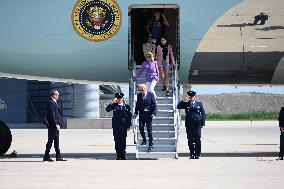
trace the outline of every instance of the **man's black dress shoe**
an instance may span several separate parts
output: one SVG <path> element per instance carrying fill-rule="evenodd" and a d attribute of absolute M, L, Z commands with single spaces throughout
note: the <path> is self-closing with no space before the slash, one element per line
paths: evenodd
<path fill-rule="evenodd" d="M 56 161 L 67 161 L 67 160 L 62 158 L 61 156 L 60 158 L 56 158 Z"/>
<path fill-rule="evenodd" d="M 195 156 L 191 155 L 189 159 L 195 159 Z"/>
<path fill-rule="evenodd" d="M 279 157 L 275 160 L 283 160 L 283 157 Z"/>
<path fill-rule="evenodd" d="M 43 161 L 53 162 L 54 160 L 50 158 L 43 158 Z"/>
<path fill-rule="evenodd" d="M 144 141 L 140 144 L 142 145 L 146 145 L 146 141 Z"/>
<path fill-rule="evenodd" d="M 195 156 L 194 159 L 199 159 L 199 156 Z"/>
<path fill-rule="evenodd" d="M 148 152 L 151 152 L 153 150 L 153 146 L 151 144 L 148 149 Z"/>

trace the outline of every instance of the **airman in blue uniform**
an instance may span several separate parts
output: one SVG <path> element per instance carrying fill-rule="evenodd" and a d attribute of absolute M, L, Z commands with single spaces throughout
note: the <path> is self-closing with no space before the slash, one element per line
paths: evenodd
<path fill-rule="evenodd" d="M 131 110 L 129 105 L 125 104 L 123 97 L 125 95 L 122 93 L 116 93 L 115 96 L 116 98 L 106 107 L 106 111 L 108 112 L 113 111 L 112 123 L 113 133 L 115 144 L 115 148 L 117 156 L 117 160 L 125 160 L 127 159 L 125 155 L 126 153 L 126 143 L 127 131 L 129 131 L 130 130 L 131 122 L 132 115 Z"/>
<path fill-rule="evenodd" d="M 192 91 L 189 91 L 188 93 L 187 91 L 188 97 L 185 99 L 189 101 L 180 101 L 177 106 L 178 109 L 185 109 L 186 116 L 185 117 L 185 124 L 188 142 L 188 144 L 190 152 L 190 159 L 199 159 L 199 158 L 201 154 L 201 128 L 205 126 L 205 120 L 206 116 L 204 108 L 201 102 L 196 101 L 196 92 Z"/>

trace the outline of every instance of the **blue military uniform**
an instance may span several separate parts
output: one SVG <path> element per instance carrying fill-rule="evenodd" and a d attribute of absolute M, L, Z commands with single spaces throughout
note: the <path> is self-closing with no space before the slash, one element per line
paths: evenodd
<path fill-rule="evenodd" d="M 187 101 L 189 102 L 180 101 L 177 106 L 178 109 L 185 109 L 186 116 L 185 117 L 185 124 L 188 142 L 188 144 L 190 152 L 190 157 L 193 159 L 198 159 L 201 153 L 201 127 L 206 125 L 205 124 L 205 120 L 206 116 L 204 108 L 202 104 L 202 102 L 194 101 L 195 102 Z M 189 91 L 188 94 L 190 96 L 195 96 L 196 93 L 193 91 Z"/>
<path fill-rule="evenodd" d="M 130 128 L 131 124 L 131 117 L 132 119 L 131 109 L 129 105 L 125 104 L 120 105 L 117 103 L 110 103 L 106 108 L 107 113 L 108 112 L 113 111 L 112 123 L 113 133 L 115 144 L 115 148 L 117 155 L 117 159 L 121 159 L 124 160 L 127 158 L 125 157 L 126 151 L 126 145 L 127 129 Z M 116 97 L 123 97 L 123 93 L 116 93 Z"/>
<path fill-rule="evenodd" d="M 280 140 L 280 147 L 279 160 L 283 160 L 284 152 L 284 132 L 281 131 Z M 284 107 L 282 107 L 279 113 L 279 117 L 278 118 L 279 122 L 279 126 L 280 128 L 284 128 Z"/>

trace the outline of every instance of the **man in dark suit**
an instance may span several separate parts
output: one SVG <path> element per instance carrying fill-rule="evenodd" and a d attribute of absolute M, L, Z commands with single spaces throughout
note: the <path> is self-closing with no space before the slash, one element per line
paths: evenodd
<path fill-rule="evenodd" d="M 134 116 L 135 117 L 139 114 L 139 130 L 141 135 L 143 139 L 143 141 L 141 145 L 146 145 L 146 139 L 144 129 L 145 124 L 146 124 L 149 140 L 149 145 L 148 152 L 151 152 L 153 148 L 152 126 L 152 120 L 153 116 L 156 116 L 157 109 L 156 100 L 154 94 L 148 91 L 147 92 L 147 88 L 145 84 L 141 84 L 140 86 L 139 84 L 139 89 L 140 93 L 137 95 L 137 99 Z"/>
<path fill-rule="evenodd" d="M 178 109 L 185 109 L 186 116 L 185 119 L 185 124 L 188 142 L 188 144 L 190 152 L 190 159 L 199 159 L 201 152 L 201 128 L 205 126 L 205 119 L 206 117 L 204 108 L 201 102 L 196 101 L 196 92 L 192 91 L 189 91 L 188 93 L 187 91 L 188 97 L 186 97 L 185 101 L 180 101 L 177 106 Z"/>
<path fill-rule="evenodd" d="M 115 95 L 115 99 L 106 107 L 106 111 L 108 112 L 113 111 L 112 123 L 113 133 L 115 144 L 115 148 L 117 155 L 117 160 L 125 160 L 127 159 L 125 155 L 126 153 L 126 143 L 127 131 L 129 131 L 130 130 L 132 115 L 130 106 L 127 103 L 126 105 L 123 98 L 124 94 L 122 93 L 116 93 Z"/>
<path fill-rule="evenodd" d="M 283 160 L 284 152 L 284 107 L 282 107 L 279 113 L 279 119 L 278 117 L 279 122 L 280 132 L 280 149 L 279 158 L 276 160 Z"/>
<path fill-rule="evenodd" d="M 47 115 L 46 115 L 48 130 L 48 140 L 46 146 L 45 154 L 43 160 L 44 161 L 49 161 L 49 162 L 53 161 L 50 157 L 49 153 L 52 146 L 53 140 L 54 142 L 54 146 L 56 153 L 56 161 L 68 161 L 64 159 L 63 159 L 60 152 L 59 145 L 59 131 L 62 126 L 63 126 L 62 113 L 58 104 L 57 105 L 57 101 L 59 98 L 59 94 L 58 90 L 52 90 L 51 93 L 51 97 L 47 105 Z"/>

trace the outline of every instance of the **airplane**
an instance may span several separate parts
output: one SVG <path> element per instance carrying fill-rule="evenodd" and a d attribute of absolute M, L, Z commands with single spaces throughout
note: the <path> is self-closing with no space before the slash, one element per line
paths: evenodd
<path fill-rule="evenodd" d="M 261 0 L 257 1 L 249 0 L 119 0 L 68 0 L 64 1 L 52 0 L 47 1 L 43 0 L 9 0 L 1 3 L 0 10 L 0 21 L 1 25 L 0 36 L 0 77 L 7 77 L 24 79 L 87 83 L 92 82 L 100 84 L 115 83 L 127 83 L 131 77 L 133 65 L 140 65 L 144 59 L 142 52 L 142 44 L 147 42 L 148 37 L 145 27 L 154 10 L 161 10 L 171 24 L 165 28 L 165 34 L 174 48 L 180 84 L 221 84 L 282 85 L 284 81 L 284 34 L 284 17 L 283 13 L 284 1 L 280 0 Z"/>

